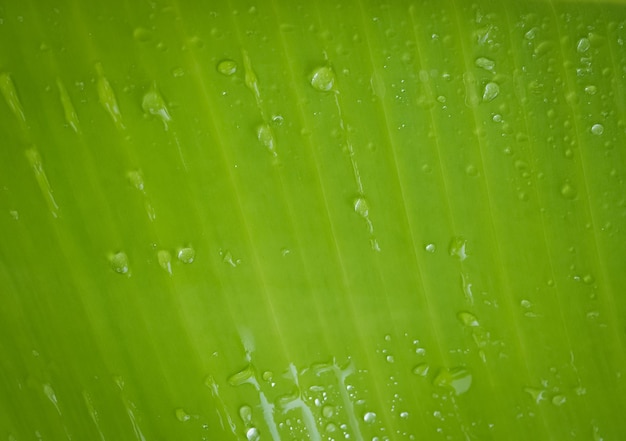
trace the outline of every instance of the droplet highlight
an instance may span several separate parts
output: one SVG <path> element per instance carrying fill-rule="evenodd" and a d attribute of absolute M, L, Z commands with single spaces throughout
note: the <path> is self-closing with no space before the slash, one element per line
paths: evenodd
<path fill-rule="evenodd" d="M 334 71 L 328 66 L 323 66 L 315 69 L 312 73 L 310 77 L 310 83 L 314 89 L 319 91 L 326 92 L 330 91 L 334 88 L 335 76 Z"/>
<path fill-rule="evenodd" d="M 186 264 L 190 264 L 194 261 L 195 257 L 195 251 L 193 248 L 189 247 L 184 247 L 186 248 L 182 248 L 178 251 L 177 256 L 178 260 Z"/>
<path fill-rule="evenodd" d="M 486 84 L 484 89 L 482 98 L 483 102 L 490 102 L 492 101 L 499 95 L 500 89 L 498 84 L 494 82 L 490 82 Z"/>
<path fill-rule="evenodd" d="M 130 273 L 129 265 L 129 261 L 128 257 L 126 253 L 122 251 L 110 255 L 109 260 L 113 271 L 119 274 L 123 274 L 125 275 Z"/>

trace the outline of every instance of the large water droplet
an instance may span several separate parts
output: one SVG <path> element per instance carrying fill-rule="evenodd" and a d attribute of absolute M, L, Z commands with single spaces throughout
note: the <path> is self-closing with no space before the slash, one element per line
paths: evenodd
<path fill-rule="evenodd" d="M 125 252 L 120 251 L 120 252 L 114 254 L 109 257 L 109 260 L 112 268 L 116 273 L 123 274 L 129 274 L 129 261 L 128 257 Z"/>
<path fill-rule="evenodd" d="M 237 69 L 237 64 L 234 60 L 227 59 L 220 61 L 217 65 L 217 71 L 222 74 L 228 76 L 230 76 L 236 73 Z"/>
<path fill-rule="evenodd" d="M 335 414 L 335 410 L 334 406 L 328 405 L 327 405 L 322 408 L 322 415 L 326 418 L 332 418 Z"/>
<path fill-rule="evenodd" d="M 334 71 L 328 66 L 322 66 L 315 69 L 312 73 L 310 78 L 310 82 L 313 88 L 319 91 L 327 92 L 333 89 L 334 85 L 335 77 Z"/>
<path fill-rule="evenodd" d="M 500 90 L 498 84 L 494 82 L 490 82 L 485 85 L 482 100 L 483 98 L 483 102 L 490 102 L 494 100 L 498 95 Z"/>
<path fill-rule="evenodd" d="M 372 412 L 366 412 L 363 417 L 364 422 L 371 424 L 375 422 L 376 420 L 376 413 Z"/>
<path fill-rule="evenodd" d="M 195 258 L 195 250 L 190 247 L 187 247 L 179 249 L 177 256 L 178 258 L 182 263 L 189 264 L 193 262 Z"/>
<path fill-rule="evenodd" d="M 360 216 L 364 218 L 367 218 L 369 214 L 369 206 L 365 198 L 361 197 L 358 198 L 354 200 L 354 209 L 356 213 Z"/>
<path fill-rule="evenodd" d="M 256 441 L 260 440 L 260 433 L 258 429 L 254 427 L 250 428 L 246 431 L 246 437 L 248 441 Z"/>
<path fill-rule="evenodd" d="M 467 392 L 471 386 L 472 382 L 472 375 L 466 368 L 462 367 L 450 368 L 442 368 L 434 379 L 432 384 L 447 389 L 457 395 Z"/>

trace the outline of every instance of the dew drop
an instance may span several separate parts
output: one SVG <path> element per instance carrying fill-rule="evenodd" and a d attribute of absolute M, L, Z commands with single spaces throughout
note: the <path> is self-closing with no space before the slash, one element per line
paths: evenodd
<path fill-rule="evenodd" d="M 498 84 L 494 82 L 490 82 L 485 85 L 485 87 L 483 93 L 483 102 L 490 102 L 494 100 L 498 95 L 500 90 Z"/>
<path fill-rule="evenodd" d="M 433 253 L 436 251 L 436 247 L 434 243 L 428 243 L 424 248 L 427 252 L 432 253 Z"/>
<path fill-rule="evenodd" d="M 430 368 L 428 364 L 426 363 L 421 363 L 417 365 L 412 369 L 413 374 L 424 377 L 428 374 Z"/>
<path fill-rule="evenodd" d="M 250 428 L 246 431 L 246 437 L 248 441 L 256 441 L 260 440 L 260 433 L 258 429 L 254 427 Z"/>
<path fill-rule="evenodd" d="M 473 314 L 469 312 L 465 311 L 460 311 L 457 315 L 458 320 L 464 325 L 470 327 L 477 327 L 481 325 L 478 321 L 477 317 Z"/>
<path fill-rule="evenodd" d="M 310 82 L 313 88 L 319 91 L 327 92 L 333 89 L 335 79 L 335 75 L 332 69 L 328 66 L 322 66 L 315 69 L 312 73 L 310 78 Z"/>
<path fill-rule="evenodd" d="M 220 61 L 217 65 L 217 71 L 222 74 L 226 76 L 230 76 L 236 73 L 237 69 L 237 64 L 234 60 L 228 59 L 227 59 Z"/>
<path fill-rule="evenodd" d="M 389 363 L 394 363 L 395 361 L 395 357 L 392 355 L 387 355 L 386 357 L 386 361 Z"/>
<path fill-rule="evenodd" d="M 327 405 L 322 408 L 322 415 L 326 418 L 332 418 L 335 414 L 336 411 L 334 407 L 335 406 Z"/>
<path fill-rule="evenodd" d="M 123 274 L 129 274 L 129 262 L 128 257 L 125 252 L 119 252 L 110 256 L 109 259 L 112 268 L 116 273 Z"/>
<path fill-rule="evenodd" d="M 325 427 L 325 431 L 328 433 L 331 433 L 336 432 L 338 428 L 337 428 L 336 424 L 332 423 L 328 423 Z"/>
<path fill-rule="evenodd" d="M 159 250 L 157 253 L 157 259 L 160 266 L 171 275 L 172 273 L 171 260 L 172 260 L 170 251 L 164 250 Z"/>
<path fill-rule="evenodd" d="M 561 190 L 561 195 L 565 198 L 571 200 L 575 199 L 577 195 L 577 191 L 570 183 L 566 183 L 562 185 Z"/>
<path fill-rule="evenodd" d="M 242 421 L 246 424 L 250 424 L 252 420 L 252 409 L 249 405 L 244 405 L 240 407 L 239 412 L 240 417 Z"/>
<path fill-rule="evenodd" d="M 144 94 L 142 102 L 142 108 L 145 113 L 159 117 L 162 121 L 167 131 L 167 124 L 171 119 L 170 115 L 165 102 L 162 96 L 158 90 L 155 83 L 153 83 L 148 91 Z"/>
<path fill-rule="evenodd" d="M 275 138 L 271 127 L 267 124 L 262 124 L 257 127 L 257 138 L 268 150 L 273 156 L 277 155 L 276 151 Z"/>
<path fill-rule="evenodd" d="M 470 389 L 472 382 L 472 375 L 466 368 L 462 367 L 450 368 L 442 368 L 432 382 L 436 386 L 442 387 L 449 390 L 455 394 L 460 395 L 466 392 Z"/>
<path fill-rule="evenodd" d="M 602 135 L 604 131 L 604 126 L 601 124 L 597 123 L 591 126 L 591 133 L 595 135 Z"/>
<path fill-rule="evenodd" d="M 538 403 L 544 400 L 545 400 L 545 392 L 547 392 L 543 389 L 540 389 L 528 387 L 527 387 L 523 390 L 531 396 L 535 403 Z"/>
<path fill-rule="evenodd" d="M 468 257 L 466 251 L 466 245 L 467 241 L 462 237 L 458 236 L 453 238 L 452 239 L 449 246 L 449 252 L 450 256 L 458 257 L 462 262 Z"/>
<path fill-rule="evenodd" d="M 590 285 L 594 283 L 595 281 L 594 277 L 590 274 L 587 274 L 583 276 L 583 279 L 582 279 L 585 284 Z"/>
<path fill-rule="evenodd" d="M 193 262 L 195 258 L 195 250 L 190 247 L 180 248 L 177 254 L 177 256 L 178 260 L 182 262 L 182 263 L 189 264 Z"/>
<path fill-rule="evenodd" d="M 177 408 L 175 411 L 175 415 L 176 417 L 179 421 L 184 422 L 188 421 L 192 418 L 191 417 L 185 410 L 181 408 Z"/>
<path fill-rule="evenodd" d="M 354 211 L 360 216 L 364 218 L 367 218 L 369 214 L 369 207 L 367 202 L 365 198 L 361 197 L 358 198 L 354 200 Z"/>
<path fill-rule="evenodd" d="M 587 38 L 582 38 L 578 41 L 577 46 L 577 51 L 580 53 L 584 53 L 588 51 L 590 49 L 591 45 L 590 40 Z"/>
<path fill-rule="evenodd" d="M 597 87 L 594 85 L 587 85 L 584 89 L 587 94 L 591 95 L 595 95 L 597 92 Z"/>
<path fill-rule="evenodd" d="M 363 417 L 364 422 L 371 424 L 375 422 L 376 420 L 376 413 L 372 412 L 366 412 Z"/>
<path fill-rule="evenodd" d="M 567 401 L 565 396 L 563 395 L 555 395 L 552 399 L 552 404 L 556 406 L 560 406 L 563 405 Z"/>
<path fill-rule="evenodd" d="M 490 72 L 493 72 L 495 68 L 495 62 L 491 59 L 484 57 L 480 57 L 475 60 L 475 65 L 478 67 Z"/>
<path fill-rule="evenodd" d="M 409 413 L 405 411 L 400 413 L 400 417 L 403 419 L 408 419 L 409 415 Z"/>

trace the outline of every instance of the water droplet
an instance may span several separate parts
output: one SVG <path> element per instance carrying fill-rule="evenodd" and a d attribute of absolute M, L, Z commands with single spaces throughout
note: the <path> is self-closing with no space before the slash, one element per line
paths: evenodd
<path fill-rule="evenodd" d="M 140 170 L 131 170 L 126 173 L 126 176 L 131 185 L 137 189 L 137 190 L 142 191 L 144 190 L 144 183 L 142 174 Z"/>
<path fill-rule="evenodd" d="M 551 399 L 552 403 L 556 406 L 560 406 L 566 403 L 566 397 L 563 395 L 556 395 Z"/>
<path fill-rule="evenodd" d="M 252 409 L 249 405 L 244 405 L 240 407 L 239 412 L 240 417 L 245 424 L 247 425 L 251 423 L 252 419 Z"/>
<path fill-rule="evenodd" d="M 123 252 L 117 252 L 119 253 L 112 254 L 109 258 L 110 263 L 113 269 L 116 273 L 123 274 L 129 274 L 129 263 L 128 256 Z"/>
<path fill-rule="evenodd" d="M 171 72 L 172 76 L 176 78 L 180 78 L 184 76 L 185 74 L 185 70 L 181 67 L 176 67 L 171 70 Z"/>
<path fill-rule="evenodd" d="M 409 413 L 405 411 L 404 411 L 400 413 L 400 417 L 403 419 L 408 419 L 409 415 Z"/>
<path fill-rule="evenodd" d="M 276 148 L 275 143 L 275 139 L 272 128 L 267 124 L 263 124 L 257 127 L 257 138 L 261 143 L 263 145 L 268 149 L 273 156 L 277 155 L 275 148 Z"/>
<path fill-rule="evenodd" d="M 464 325 L 470 327 L 477 327 L 481 325 L 478 321 L 477 317 L 473 314 L 469 312 L 465 311 L 460 311 L 457 315 L 458 320 Z"/>
<path fill-rule="evenodd" d="M 590 49 L 591 45 L 590 40 L 587 38 L 582 38 L 578 41 L 577 46 L 577 51 L 580 53 L 584 53 L 588 51 Z"/>
<path fill-rule="evenodd" d="M 102 65 L 97 62 L 96 69 L 98 74 L 97 89 L 100 104 L 103 106 L 110 116 L 117 128 L 122 130 L 125 128 L 122 122 L 122 118 L 118 103 L 113 89 L 106 77 L 104 75 Z"/>
<path fill-rule="evenodd" d="M 260 433 L 258 429 L 254 427 L 250 428 L 246 431 L 246 437 L 248 441 L 256 441 L 260 440 Z"/>
<path fill-rule="evenodd" d="M 230 59 L 226 59 L 221 61 L 217 64 L 217 71 L 222 74 L 228 76 L 230 76 L 236 73 L 237 69 L 237 63 L 234 61 Z"/>
<path fill-rule="evenodd" d="M 561 193 L 564 198 L 571 200 L 575 199 L 577 195 L 577 191 L 570 183 L 566 183 L 562 185 L 561 189 Z"/>
<path fill-rule="evenodd" d="M 80 129 L 78 116 L 75 110 L 69 95 L 64 85 L 61 80 L 57 77 L 57 86 L 59 93 L 62 106 L 64 110 L 65 119 L 67 123 L 74 131 L 74 132 L 79 133 Z"/>
<path fill-rule="evenodd" d="M 424 377 L 428 374 L 430 368 L 428 364 L 426 363 L 421 363 L 417 365 L 412 369 L 413 374 Z"/>
<path fill-rule="evenodd" d="M 228 378 L 228 382 L 233 386 L 239 386 L 250 381 L 255 378 L 255 373 L 253 365 L 248 365 L 242 370 L 234 374 Z"/>
<path fill-rule="evenodd" d="M 458 236 L 451 239 L 449 247 L 449 252 L 450 256 L 458 257 L 462 262 L 468 257 L 466 251 L 466 245 L 467 241 L 463 237 Z"/>
<path fill-rule="evenodd" d="M 181 408 L 177 408 L 175 411 L 175 415 L 178 420 L 182 422 L 190 421 L 191 417 L 185 410 Z"/>
<path fill-rule="evenodd" d="M 134 29 L 133 34 L 133 38 L 137 41 L 143 43 L 144 43 L 148 42 L 152 40 L 153 36 L 151 31 L 142 27 L 139 27 Z"/>
<path fill-rule="evenodd" d="M 235 259 L 230 251 L 226 250 L 221 250 L 221 248 L 219 252 L 223 262 L 228 264 L 232 266 L 232 267 L 236 267 L 241 263 L 241 259 Z"/>
<path fill-rule="evenodd" d="M 337 427 L 336 424 L 332 423 L 328 423 L 325 427 L 325 431 L 328 433 L 332 433 L 337 431 Z"/>
<path fill-rule="evenodd" d="M 498 84 L 494 82 L 490 82 L 485 85 L 482 100 L 483 98 L 483 102 L 490 102 L 494 100 L 498 95 L 500 90 Z"/>
<path fill-rule="evenodd" d="M 13 81 L 10 75 L 6 73 L 0 73 L 0 91 L 9 107 L 15 116 L 22 121 L 26 121 L 25 116 L 22 105 L 20 101 Z"/>
<path fill-rule="evenodd" d="M 386 361 L 389 363 L 394 363 L 395 361 L 395 357 L 392 355 L 387 355 L 386 357 Z"/>
<path fill-rule="evenodd" d="M 591 126 L 591 133 L 595 135 L 602 135 L 604 131 L 604 126 L 601 124 L 597 123 Z"/>
<path fill-rule="evenodd" d="M 366 412 L 363 417 L 364 422 L 371 424 L 375 422 L 376 420 L 376 413 L 372 412 Z"/>
<path fill-rule="evenodd" d="M 524 36 L 527 40 L 531 40 L 535 38 L 536 36 L 537 29 L 538 28 L 534 27 L 530 29 L 524 34 Z"/>
<path fill-rule="evenodd" d="M 178 260 L 182 262 L 182 263 L 189 264 L 193 262 L 195 258 L 195 250 L 190 247 L 180 248 L 177 254 L 177 256 Z"/>
<path fill-rule="evenodd" d="M 531 302 L 525 299 L 524 299 L 522 300 L 521 300 L 520 304 L 523 308 L 528 309 L 532 307 L 532 306 Z"/>
<path fill-rule="evenodd" d="M 475 65 L 480 68 L 481 68 L 490 72 L 493 72 L 495 68 L 495 62 L 491 59 L 484 57 L 480 57 L 475 60 Z"/>
<path fill-rule="evenodd" d="M 159 265 L 166 271 L 171 275 L 172 274 L 171 261 L 172 260 L 170 251 L 165 250 L 159 250 L 157 253 L 157 257 Z"/>
<path fill-rule="evenodd" d="M 156 87 L 156 83 L 152 83 L 150 89 L 144 94 L 142 102 L 142 110 L 148 114 L 159 117 L 162 121 L 166 131 L 168 127 L 167 124 L 171 119 L 165 102 L 163 98 Z"/>
<path fill-rule="evenodd" d="M 434 243 L 429 243 L 424 247 L 426 251 L 430 253 L 434 253 L 436 251 L 436 247 Z"/>
<path fill-rule="evenodd" d="M 545 389 L 540 389 L 527 387 L 523 390 L 530 395 L 535 402 L 535 403 L 539 403 L 541 401 L 545 400 Z"/>
<path fill-rule="evenodd" d="M 369 207 L 367 202 L 365 198 L 361 197 L 358 198 L 354 200 L 354 211 L 360 216 L 364 218 L 367 218 L 369 214 Z"/>
<path fill-rule="evenodd" d="M 590 274 L 587 274 L 583 276 L 583 279 L 582 279 L 585 284 L 590 285 L 594 283 L 595 281 L 594 277 Z"/>
<path fill-rule="evenodd" d="M 332 418 L 335 414 L 335 410 L 334 406 L 328 405 L 327 405 L 322 408 L 322 415 L 326 418 Z"/>
<path fill-rule="evenodd" d="M 335 75 L 332 69 L 328 66 L 322 66 L 315 69 L 312 73 L 310 78 L 310 82 L 313 88 L 319 91 L 327 92 L 333 89 L 335 79 Z"/>
<path fill-rule="evenodd" d="M 432 384 L 447 389 L 457 395 L 460 395 L 468 391 L 472 383 L 472 375 L 466 368 L 462 367 L 450 368 L 442 368 L 434 379 Z"/>
<path fill-rule="evenodd" d="M 595 95 L 597 92 L 597 87 L 594 85 L 589 85 L 584 88 L 584 89 L 587 94 L 591 95 Z"/>

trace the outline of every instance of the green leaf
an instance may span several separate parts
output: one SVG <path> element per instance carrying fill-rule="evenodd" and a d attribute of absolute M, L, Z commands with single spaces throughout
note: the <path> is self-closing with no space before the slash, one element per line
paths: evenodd
<path fill-rule="evenodd" d="M 626 8 L 622 2 L 428 2 L 309 2 L 232 0 L 228 2 L 37 2 L 0 2 L 0 364 L 0 439 L 215 440 L 619 439 L 626 432 L 625 401 L 626 174 Z"/>

